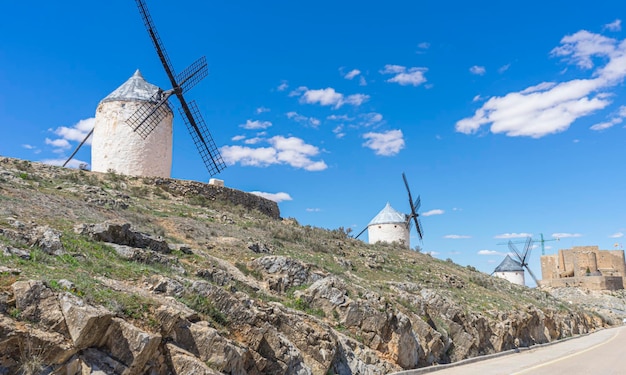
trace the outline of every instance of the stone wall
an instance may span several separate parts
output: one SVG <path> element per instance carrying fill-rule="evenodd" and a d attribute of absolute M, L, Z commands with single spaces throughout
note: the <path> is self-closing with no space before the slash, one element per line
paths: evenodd
<path fill-rule="evenodd" d="M 623 289 L 623 282 L 621 276 L 584 276 L 580 277 L 570 277 L 554 279 L 540 280 L 540 286 L 557 288 L 568 287 L 577 287 L 592 290 L 616 290 Z"/>
<path fill-rule="evenodd" d="M 228 202 L 248 208 L 256 210 L 272 218 L 276 219 L 280 219 L 280 211 L 277 203 L 268 199 L 242 191 L 214 184 L 209 184 L 193 181 L 188 181 L 160 178 L 144 178 L 145 182 L 151 181 L 154 185 L 159 186 L 170 193 L 176 196 L 192 197 L 193 196 L 201 196 L 209 200 L 215 200 Z"/>

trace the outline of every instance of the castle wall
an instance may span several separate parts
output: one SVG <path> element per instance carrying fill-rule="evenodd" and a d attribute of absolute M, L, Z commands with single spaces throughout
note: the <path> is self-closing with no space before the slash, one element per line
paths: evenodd
<path fill-rule="evenodd" d="M 570 249 L 562 249 L 555 255 L 541 256 L 542 281 L 540 285 L 560 287 L 574 286 L 597 290 L 613 290 L 626 288 L 626 264 L 623 250 L 612 251 L 608 250 L 600 250 L 598 246 L 577 246 Z"/>
<path fill-rule="evenodd" d="M 91 170 L 98 172 L 106 172 L 110 169 L 121 174 L 136 176 L 147 176 L 170 177 L 172 161 L 172 142 L 173 138 L 172 129 L 173 115 L 170 111 L 145 140 L 125 122 L 144 102 L 138 101 L 106 101 L 100 103 L 96 111 L 95 123 L 92 144 L 92 151 Z"/>
<path fill-rule="evenodd" d="M 410 248 L 410 234 L 407 226 L 402 223 L 387 223 L 385 224 L 373 224 L 368 227 L 368 241 L 371 245 L 377 242 L 385 242 L 389 243 L 394 242 L 404 243 L 407 248 Z"/>
<path fill-rule="evenodd" d="M 539 284 L 543 287 L 553 287 L 557 288 L 568 287 L 577 287 L 592 290 L 615 290 L 624 289 L 622 277 L 620 276 L 587 276 L 583 277 L 572 277 L 553 279 L 549 279 L 541 280 Z"/>

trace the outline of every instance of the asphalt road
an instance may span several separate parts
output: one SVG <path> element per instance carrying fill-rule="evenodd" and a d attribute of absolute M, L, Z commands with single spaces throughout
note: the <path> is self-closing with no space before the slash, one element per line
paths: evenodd
<path fill-rule="evenodd" d="M 506 355 L 465 364 L 451 366 L 447 365 L 424 369 L 401 372 L 397 375 L 415 375 L 429 373 L 436 375 L 523 375 L 553 375 L 557 374 L 576 375 L 600 374 L 607 375 L 626 375 L 626 326 L 616 328 L 606 329 L 590 334 L 551 345 L 547 345 Z"/>

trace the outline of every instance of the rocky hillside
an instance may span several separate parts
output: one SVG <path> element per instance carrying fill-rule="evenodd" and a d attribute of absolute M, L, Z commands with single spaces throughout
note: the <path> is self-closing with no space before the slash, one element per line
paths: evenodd
<path fill-rule="evenodd" d="M 232 189 L 182 181 L 103 174 L 59 168 L 0 157 L 0 374 L 386 374 L 560 339 L 612 324 L 610 316 L 557 299 L 546 292 L 520 287 L 479 272 L 394 245 L 368 245 L 349 236 L 343 229 L 329 230 L 299 225 L 296 219 L 282 219 L 275 203 Z"/>

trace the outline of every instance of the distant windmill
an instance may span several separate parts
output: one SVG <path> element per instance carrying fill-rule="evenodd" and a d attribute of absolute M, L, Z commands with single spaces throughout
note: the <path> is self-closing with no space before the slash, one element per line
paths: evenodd
<path fill-rule="evenodd" d="M 403 172 L 402 176 L 407 190 L 410 209 L 410 214 L 405 214 L 397 211 L 391 207 L 389 203 L 383 208 L 355 238 L 357 238 L 368 229 L 368 239 L 370 244 L 378 242 L 404 242 L 410 249 L 410 231 L 413 224 L 415 224 L 416 229 L 420 242 L 423 238 L 423 231 L 418 212 L 421 205 L 421 201 L 419 196 L 414 202 L 405 174 Z"/>
<path fill-rule="evenodd" d="M 514 253 L 522 267 L 526 269 L 529 273 L 533 280 L 535 281 L 536 285 L 540 285 L 539 284 L 538 280 L 533 273 L 528 264 L 528 259 L 530 256 L 533 241 L 531 237 L 528 237 L 525 242 L 524 251 L 523 253 L 520 253 L 514 243 L 511 241 L 508 242 L 508 246 L 510 250 Z"/>
<path fill-rule="evenodd" d="M 146 140 L 158 125 L 172 113 L 168 100 L 172 94 L 176 96 L 180 104 L 179 112 L 195 144 L 206 167 L 211 175 L 217 174 L 226 167 L 194 100 L 187 103 L 183 95 L 194 86 L 208 74 L 207 64 L 204 55 L 176 76 L 174 70 L 149 13 L 144 0 L 136 0 L 137 6 L 149 35 L 172 86 L 169 90 L 156 89 L 153 94 L 148 100 L 142 101 L 138 108 L 126 119 L 126 123 L 131 127 L 133 132 Z M 92 130 L 64 164 L 64 166 L 68 163 L 93 132 Z"/>

